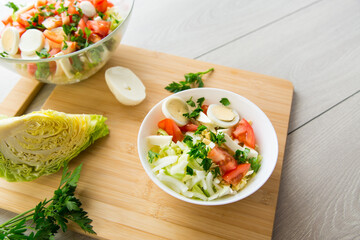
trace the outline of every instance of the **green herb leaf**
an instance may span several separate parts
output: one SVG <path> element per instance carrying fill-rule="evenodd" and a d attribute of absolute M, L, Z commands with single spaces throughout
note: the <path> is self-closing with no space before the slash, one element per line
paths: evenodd
<path fill-rule="evenodd" d="M 211 131 L 210 132 L 210 140 L 213 142 L 219 144 L 217 145 L 221 145 L 226 142 L 225 137 L 226 136 L 222 133 L 224 132 L 219 132 L 217 135 Z"/>
<path fill-rule="evenodd" d="M 65 4 L 61 3 L 59 8 L 57 10 L 58 14 L 60 14 L 64 12 L 67 12 L 68 8 L 69 7 L 64 7 L 64 5 Z"/>
<path fill-rule="evenodd" d="M 150 150 L 149 149 L 148 154 L 149 162 L 152 163 L 153 163 L 154 160 L 159 157 L 159 154 L 154 152 Z"/>
<path fill-rule="evenodd" d="M 196 106 L 194 101 L 192 100 L 192 96 L 190 99 L 185 102 L 189 105 L 189 106 L 194 107 Z"/>
<path fill-rule="evenodd" d="M 191 136 L 187 135 L 186 134 L 183 141 L 188 147 L 192 148 L 194 146 L 193 143 L 193 138 Z"/>
<path fill-rule="evenodd" d="M 187 175 L 191 175 L 192 177 L 193 173 L 193 169 L 191 167 L 187 166 L 186 169 L 186 173 Z"/>
<path fill-rule="evenodd" d="M 19 7 L 15 4 L 13 2 L 9 2 L 6 4 L 4 5 L 6 6 L 13 9 L 13 13 L 17 12 L 19 9 Z"/>
<path fill-rule="evenodd" d="M 204 72 L 193 73 L 189 73 L 184 75 L 185 79 L 185 81 L 180 81 L 179 83 L 173 82 L 166 86 L 165 89 L 171 92 L 175 92 L 174 93 L 189 89 L 193 87 L 203 87 L 204 85 L 202 78 L 203 75 L 208 73 L 214 70 L 214 68 L 210 68 L 210 69 Z"/>
<path fill-rule="evenodd" d="M 3 57 L 7 57 L 9 54 L 5 51 L 4 51 L 0 53 L 0 56 Z"/>
<path fill-rule="evenodd" d="M 217 167 L 212 170 L 211 171 L 215 179 L 217 176 L 221 176 L 220 169 L 221 168 Z"/>
<path fill-rule="evenodd" d="M 203 131 L 207 129 L 208 128 L 204 125 L 200 125 L 195 132 L 195 136 L 197 134 L 201 134 Z"/>
<path fill-rule="evenodd" d="M 202 111 L 203 111 L 201 107 L 203 103 L 205 100 L 205 98 L 204 97 L 197 99 L 198 106 L 197 107 L 197 108 L 193 110 L 194 111 L 190 113 L 186 113 L 182 115 L 184 116 L 190 119 L 190 118 L 194 118 L 194 119 L 198 117 Z M 190 106 L 195 107 L 195 103 L 192 101 L 192 97 L 186 102 L 191 101 L 190 104 L 188 103 Z M 190 105 L 191 104 L 193 105 Z"/>
<path fill-rule="evenodd" d="M 210 169 L 210 168 L 212 164 L 212 160 L 209 158 L 205 157 L 200 164 L 206 172 L 207 171 Z"/>
<path fill-rule="evenodd" d="M 248 160 L 251 165 L 251 169 L 254 170 L 255 173 L 257 173 L 261 165 L 262 156 L 260 155 L 259 154 L 257 158 L 254 158 L 256 157 L 251 158 Z"/>
<path fill-rule="evenodd" d="M 227 98 L 223 98 L 220 100 L 220 104 L 221 103 L 225 106 L 231 105 L 230 104 L 230 102 Z"/>
<path fill-rule="evenodd" d="M 51 56 L 45 48 L 43 48 L 40 52 L 36 51 L 36 54 L 41 58 L 49 58 Z"/>

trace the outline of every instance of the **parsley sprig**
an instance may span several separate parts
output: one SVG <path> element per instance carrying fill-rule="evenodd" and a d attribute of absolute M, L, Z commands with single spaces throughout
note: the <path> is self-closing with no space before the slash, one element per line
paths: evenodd
<path fill-rule="evenodd" d="M 175 82 L 170 83 L 169 85 L 165 87 L 165 89 L 171 92 L 175 92 L 174 93 L 189 89 L 193 87 L 200 87 L 198 88 L 204 87 L 204 84 L 202 78 L 203 75 L 208 73 L 214 71 L 214 68 L 211 68 L 207 70 L 207 71 L 195 73 L 191 73 L 185 74 L 185 81 L 180 81 L 179 83 Z"/>
<path fill-rule="evenodd" d="M 69 221 L 72 221 L 79 225 L 85 232 L 96 234 L 91 224 L 92 220 L 87 216 L 87 212 L 81 208 L 82 203 L 74 195 L 80 175 L 82 164 L 79 166 L 71 173 L 68 169 L 67 165 L 65 163 L 60 185 L 57 190 L 55 190 L 54 195 L 51 199 L 40 202 L 36 207 L 16 216 L 15 217 L 0 225 L 0 239 L 25 239 L 29 240 L 42 239 L 54 239 L 54 237 L 60 228 L 64 233 L 67 229 L 67 225 Z M 31 223 L 29 225 L 25 223 Z M 31 232 L 25 232 L 29 230 Z"/>
<path fill-rule="evenodd" d="M 13 9 L 13 13 L 17 12 L 19 9 L 19 8 L 16 4 L 12 2 L 7 2 L 9 3 L 5 4 L 5 6 Z"/>
<path fill-rule="evenodd" d="M 205 98 L 204 97 L 197 99 L 197 108 L 196 108 L 190 113 L 186 113 L 182 115 L 190 119 L 191 118 L 197 118 L 202 111 L 203 111 L 201 107 L 203 104 L 205 100 Z M 191 97 L 188 101 L 186 101 L 189 106 L 194 107 L 195 107 L 195 104 Z"/>

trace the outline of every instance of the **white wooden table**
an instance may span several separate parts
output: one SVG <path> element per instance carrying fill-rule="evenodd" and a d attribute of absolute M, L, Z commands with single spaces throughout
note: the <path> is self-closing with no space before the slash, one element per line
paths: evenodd
<path fill-rule="evenodd" d="M 172 0 L 136 0 L 133 15 L 123 43 L 135 46 L 215 63 L 287 79 L 294 84 L 295 89 L 288 137 L 273 235 L 273 239 L 360 239 L 360 54 L 360 1 L 356 0 L 223 0 Z M 0 83 L 0 102 L 19 78 L 1 68 L 2 77 Z M 47 84 L 27 111 L 38 110 L 54 87 Z M 91 239 L 75 233 L 58 234 L 58 239 Z M 0 223 L 15 214 L 0 209 Z"/>

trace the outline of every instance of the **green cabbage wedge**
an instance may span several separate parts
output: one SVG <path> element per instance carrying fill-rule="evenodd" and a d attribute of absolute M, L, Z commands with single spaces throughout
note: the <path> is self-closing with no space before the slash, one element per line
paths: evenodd
<path fill-rule="evenodd" d="M 31 181 L 43 175 L 48 175 L 56 172 L 66 163 L 75 157 L 89 146 L 96 140 L 110 133 L 106 124 L 105 125 L 106 118 L 100 115 L 72 114 L 67 114 L 50 110 L 43 110 L 18 117 L 6 118 L 0 119 L 0 176 L 11 182 L 16 181 Z"/>

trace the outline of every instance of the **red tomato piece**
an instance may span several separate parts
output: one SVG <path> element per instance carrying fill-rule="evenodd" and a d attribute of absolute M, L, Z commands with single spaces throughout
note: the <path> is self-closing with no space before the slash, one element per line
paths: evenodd
<path fill-rule="evenodd" d="M 86 27 L 86 23 L 84 19 L 83 18 L 79 21 L 78 26 L 78 33 L 81 28 L 82 34 L 83 32 L 83 37 L 86 37 L 85 29 Z"/>
<path fill-rule="evenodd" d="M 11 15 L 5 19 L 1 20 L 2 21 L 4 25 L 11 24 L 13 23 L 13 19 Z"/>
<path fill-rule="evenodd" d="M 205 104 L 201 106 L 202 111 L 203 109 L 204 114 L 208 115 L 207 114 L 207 112 L 209 105 L 205 105 Z"/>
<path fill-rule="evenodd" d="M 249 123 L 243 118 L 239 123 L 236 128 L 233 132 L 232 135 L 236 138 L 241 142 L 245 143 L 248 146 L 252 148 L 255 148 L 255 135 L 253 129 Z"/>
<path fill-rule="evenodd" d="M 240 164 L 233 170 L 229 172 L 222 176 L 223 179 L 227 182 L 234 185 L 237 185 L 246 174 L 249 170 L 251 165 L 250 163 L 243 163 L 245 164 Z"/>
<path fill-rule="evenodd" d="M 216 146 L 208 153 L 208 156 L 214 163 L 218 165 L 220 169 L 222 174 L 224 174 L 236 168 L 237 164 L 236 160 L 225 150 L 220 147 Z"/>
<path fill-rule="evenodd" d="M 106 0 L 93 0 L 93 4 L 98 11 L 103 13 L 106 12 L 108 5 L 108 1 Z"/>
<path fill-rule="evenodd" d="M 17 22 L 14 22 L 13 25 L 19 32 L 21 38 L 22 35 L 26 30 L 24 27 Z"/>
<path fill-rule="evenodd" d="M 67 9 L 68 14 L 72 14 L 71 15 L 75 14 L 79 14 L 79 13 L 76 9 L 76 7 L 74 1 L 72 1 L 74 0 L 70 1 L 70 3 L 68 7 L 68 11 Z"/>
<path fill-rule="evenodd" d="M 92 33 L 91 33 L 89 37 L 89 41 L 93 43 L 95 43 L 101 40 L 102 39 L 98 34 Z"/>
<path fill-rule="evenodd" d="M 30 26 L 30 23 L 27 21 L 35 15 L 36 10 L 33 8 L 23 13 L 19 14 L 18 19 L 17 17 L 17 22 L 23 26 L 25 27 L 25 28 Z"/>
<path fill-rule="evenodd" d="M 47 5 L 47 0 L 37 0 L 36 3 L 36 7 L 39 7 Z"/>
<path fill-rule="evenodd" d="M 183 138 L 184 137 L 180 129 L 172 119 L 169 119 L 167 118 L 162 120 L 158 123 L 158 127 L 166 131 L 168 134 L 173 136 L 173 138 L 172 140 L 176 143 L 177 141 L 181 141 Z"/>
<path fill-rule="evenodd" d="M 50 63 L 49 61 L 49 69 L 51 73 L 55 73 L 56 71 L 57 65 L 55 61 L 51 61 Z"/>
<path fill-rule="evenodd" d="M 60 44 L 62 43 L 64 39 L 63 35 L 61 35 L 57 34 L 61 32 L 53 31 L 45 30 L 43 33 L 45 37 L 49 39 L 49 40 L 54 42 Z"/>
<path fill-rule="evenodd" d="M 108 1 L 108 7 L 110 8 L 114 6 L 114 4 L 113 3 Z"/>
<path fill-rule="evenodd" d="M 37 69 L 37 65 L 34 63 L 28 63 L 27 68 L 28 73 L 33 76 L 34 76 Z"/>
<path fill-rule="evenodd" d="M 107 21 L 100 21 L 89 20 L 86 24 L 89 29 L 93 32 L 103 37 L 107 36 L 109 32 L 110 26 L 111 23 Z"/>
<path fill-rule="evenodd" d="M 60 52 L 62 50 L 59 48 L 54 48 L 50 50 L 49 53 L 52 57 L 53 56 Z"/>
<path fill-rule="evenodd" d="M 77 43 L 76 42 L 66 41 L 67 47 L 65 50 L 64 47 L 65 43 L 62 44 L 62 50 L 63 48 L 62 52 L 65 54 L 68 54 L 73 52 L 77 50 L 76 49 Z"/>
<path fill-rule="evenodd" d="M 198 126 L 198 125 L 191 123 L 189 123 L 184 126 L 180 127 L 181 131 L 184 132 L 195 132 L 197 130 Z"/>

